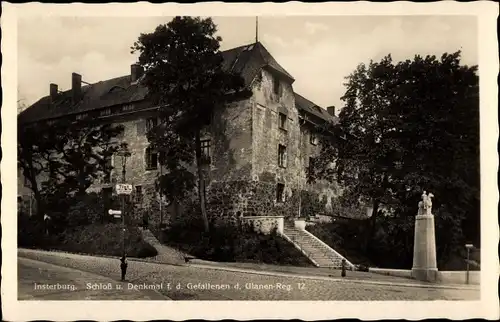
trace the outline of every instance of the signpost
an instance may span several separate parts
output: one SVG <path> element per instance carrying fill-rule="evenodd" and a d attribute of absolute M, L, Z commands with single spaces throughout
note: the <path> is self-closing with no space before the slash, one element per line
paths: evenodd
<path fill-rule="evenodd" d="M 127 184 L 123 183 L 121 184 L 117 184 L 116 187 L 116 191 L 118 195 L 122 195 L 122 211 L 120 211 L 120 215 L 125 209 L 125 195 L 129 195 L 132 193 L 133 187 L 131 184 Z M 124 216 L 122 216 L 123 235 L 122 242 L 123 251 L 125 254 L 125 225 Z M 118 218 L 120 217 L 116 217 L 114 218 Z"/>
<path fill-rule="evenodd" d="M 108 212 L 109 215 L 113 215 L 115 217 L 113 218 L 118 218 L 122 217 L 121 214 L 122 216 L 122 211 L 118 210 L 115 210 L 109 209 Z"/>
<path fill-rule="evenodd" d="M 467 250 L 467 271 L 466 280 L 466 284 L 469 284 L 469 267 L 470 255 L 470 251 L 473 247 L 473 244 L 466 244 L 465 246 Z"/>
<path fill-rule="evenodd" d="M 116 187 L 116 191 L 118 195 L 129 195 L 132 193 L 133 187 L 131 184 L 117 184 Z"/>

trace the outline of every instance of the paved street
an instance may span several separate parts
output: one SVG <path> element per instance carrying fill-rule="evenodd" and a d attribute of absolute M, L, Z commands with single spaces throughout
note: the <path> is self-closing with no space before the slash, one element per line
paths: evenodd
<path fill-rule="evenodd" d="M 358 281 L 346 281 L 326 277 L 313 279 L 286 275 L 277 273 L 273 276 L 230 271 L 192 266 L 179 266 L 133 261 L 129 261 L 129 269 L 127 273 L 127 278 L 133 285 L 163 285 L 159 292 L 174 300 L 357 300 L 479 300 L 479 289 L 455 289 L 443 287 L 423 287 L 397 283 L 374 283 Z M 52 253 L 29 250 L 19 250 L 19 256 L 91 273 L 108 279 L 119 280 L 119 259 L 87 256 L 63 253 Z M 33 284 L 34 276 L 30 275 L 24 277 L 24 271 L 20 271 L 20 295 L 25 292 L 28 284 Z M 49 281 L 46 276 L 44 281 L 55 283 L 51 275 Z M 86 277 L 82 277 L 81 283 L 86 283 Z M 21 268 L 24 260 L 20 258 Z"/>
<path fill-rule="evenodd" d="M 164 300 L 168 299 L 153 290 L 140 290 L 129 288 L 127 282 L 121 282 L 102 276 L 69 268 L 20 257 L 18 260 L 18 273 L 19 277 L 18 286 L 18 299 L 21 300 L 129 300 Z"/>

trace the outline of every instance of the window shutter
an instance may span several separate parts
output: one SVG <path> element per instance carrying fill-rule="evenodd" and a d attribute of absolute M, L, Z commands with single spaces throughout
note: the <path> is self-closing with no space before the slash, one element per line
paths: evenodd
<path fill-rule="evenodd" d="M 140 120 L 136 123 L 137 125 L 137 134 L 138 136 L 142 136 L 145 135 L 146 129 L 146 121 L 144 120 Z"/>
<path fill-rule="evenodd" d="M 283 160 L 284 158 L 284 162 L 283 163 L 284 167 L 287 167 L 287 151 L 285 147 L 284 151 L 283 156 L 284 154 Z"/>

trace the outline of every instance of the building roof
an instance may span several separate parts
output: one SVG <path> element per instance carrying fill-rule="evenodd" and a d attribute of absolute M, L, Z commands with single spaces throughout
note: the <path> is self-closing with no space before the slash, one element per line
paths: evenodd
<path fill-rule="evenodd" d="M 295 98 L 295 103 L 297 108 L 305 112 L 323 120 L 329 122 L 334 123 L 334 124 L 338 122 L 338 118 L 328 112 L 328 111 L 309 100 L 298 94 L 294 92 Z"/>
<path fill-rule="evenodd" d="M 148 89 L 139 82 L 134 84 L 131 83 L 131 74 L 87 85 L 82 86 L 82 99 L 76 104 L 72 104 L 72 94 L 70 89 L 58 94 L 57 100 L 52 103 L 49 95 L 45 96 L 19 114 L 19 123 L 27 123 L 47 119 L 51 119 L 72 114 L 77 114 L 113 106 L 142 101 L 147 97 Z M 270 68 L 292 82 L 294 78 L 278 63 L 261 43 L 255 43 L 234 48 L 221 52 L 223 57 L 223 68 L 229 71 L 240 73 L 246 85 L 250 86 L 261 68 Z M 295 94 L 296 106 L 306 112 L 326 120 L 330 120 L 332 116 L 312 102 L 297 94 Z"/>

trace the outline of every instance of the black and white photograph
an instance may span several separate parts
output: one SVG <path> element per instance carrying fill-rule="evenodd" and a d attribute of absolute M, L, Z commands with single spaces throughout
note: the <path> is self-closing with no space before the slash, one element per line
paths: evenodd
<path fill-rule="evenodd" d="M 147 16 L 127 5 L 127 15 L 97 13 L 104 8 L 69 5 L 62 14 L 53 13 L 21 14 L 23 4 L 15 12 L 15 81 L 10 87 L 13 105 L 2 105 L 2 128 L 15 124 L 16 140 L 10 137 L 13 155 L 7 169 L 5 147 L 2 162 L 2 185 L 6 191 L 6 174 L 18 183 L 10 192 L 16 200 L 17 215 L 2 202 L 2 231 L 8 216 L 12 233 L 15 301 L 18 308 L 31 303 L 57 303 L 61 311 L 75 303 L 119 302 L 122 307 L 140 300 L 158 305 L 188 302 L 193 311 L 197 302 L 247 301 L 245 312 L 256 310 L 261 301 L 286 302 L 300 310 L 300 302 L 341 303 L 367 303 L 419 303 L 420 307 L 446 302 L 477 309 L 469 317 L 479 317 L 482 311 L 498 318 L 498 308 L 484 306 L 493 295 L 484 290 L 498 275 L 498 260 L 485 261 L 486 238 L 484 232 L 498 220 L 496 208 L 485 208 L 485 169 L 497 171 L 484 161 L 485 134 L 489 139 L 487 149 L 495 148 L 498 133 L 482 124 L 486 114 L 496 119 L 496 100 L 484 102 L 483 63 L 481 24 L 479 10 L 428 13 L 324 14 L 280 14 L 280 5 L 271 12 L 238 9 L 232 13 L 183 9 L 175 11 L 149 9 Z M 487 2 L 476 6 L 498 13 Z M 12 121 L 4 115 L 11 108 Z"/>

